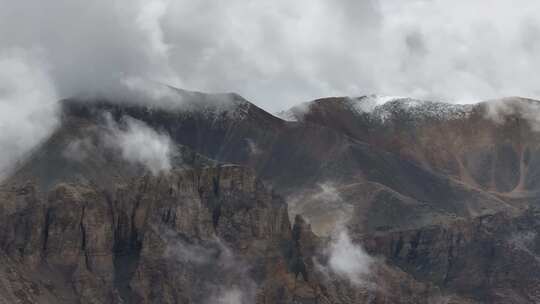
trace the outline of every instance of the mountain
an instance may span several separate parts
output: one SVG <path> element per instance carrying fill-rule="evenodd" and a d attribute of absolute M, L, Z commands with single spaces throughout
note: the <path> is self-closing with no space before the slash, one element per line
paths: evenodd
<path fill-rule="evenodd" d="M 61 124 L 51 137 L 35 149 L 0 186 L 0 302 L 45 303 L 536 303 L 540 301 L 539 172 L 537 101 L 513 98 L 468 105 L 457 105 L 403 98 L 383 98 L 375 96 L 323 98 L 295 107 L 277 118 L 236 94 L 208 94 L 167 88 L 165 97 L 157 100 L 144 95 L 117 97 L 75 97 L 61 101 Z"/>
<path fill-rule="evenodd" d="M 519 98 L 511 98 L 495 101 L 484 102 L 473 105 L 457 105 L 408 99 L 395 99 L 381 105 L 374 104 L 373 97 L 363 97 L 356 99 L 346 98 L 324 99 L 315 101 L 301 116 L 302 121 L 320 124 L 346 134 L 351 137 L 399 155 L 400 157 L 412 160 L 427 168 L 441 172 L 473 187 L 500 193 L 514 193 L 538 190 L 539 185 L 537 168 L 538 156 L 538 125 L 536 116 L 540 104 L 534 100 Z"/>

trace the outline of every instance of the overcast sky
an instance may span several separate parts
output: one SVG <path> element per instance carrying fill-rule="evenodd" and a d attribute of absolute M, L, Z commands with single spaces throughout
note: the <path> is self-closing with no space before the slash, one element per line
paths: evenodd
<path fill-rule="evenodd" d="M 540 97 L 540 90 L 535 76 L 540 64 L 540 1 L 427 0 L 413 1 L 391 0 L 370 1 L 362 0 L 324 1 L 320 0 L 226 1 L 196 0 L 100 0 L 86 1 L 64 0 L 0 0 L 0 62 L 27 66 L 31 74 L 50 78 L 50 83 L 43 84 L 46 97 L 54 87 L 54 97 L 66 97 L 82 90 L 90 91 L 126 77 L 138 77 L 160 81 L 188 89 L 206 91 L 234 91 L 272 111 L 321 96 L 379 94 L 466 101 L 512 95 Z M 26 87 L 25 79 L 8 79 L 13 75 L 1 70 L 0 94 L 6 94 L 15 87 Z"/>
<path fill-rule="evenodd" d="M 237 92 L 265 109 L 273 112 L 322 96 L 376 94 L 464 102 L 514 95 L 540 98 L 540 89 L 536 75 L 540 68 L 540 0 L 511 1 L 505 0 L 372 0 L 278 0 L 266 1 L 232 0 L 223 1 L 201 0 L 0 0 L 0 138 L 0 147 L 4 155 L 19 155 L 27 147 L 44 138 L 56 122 L 48 113 L 54 112 L 56 100 L 82 92 L 90 92 L 128 80 L 154 80 L 187 89 L 211 92 Z"/>

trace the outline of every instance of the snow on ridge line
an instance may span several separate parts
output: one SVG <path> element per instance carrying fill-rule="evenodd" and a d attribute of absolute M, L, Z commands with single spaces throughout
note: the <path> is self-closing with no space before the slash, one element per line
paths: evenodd
<path fill-rule="evenodd" d="M 470 114 L 476 103 L 450 103 L 438 101 L 430 101 L 401 96 L 379 95 L 374 94 L 358 97 L 346 97 L 343 99 L 334 99 L 338 102 L 345 102 L 354 111 L 359 114 L 366 114 L 372 118 L 379 120 L 383 122 L 397 114 L 406 114 L 412 118 L 421 119 L 435 119 L 442 120 L 466 118 Z M 295 121 L 302 120 L 302 118 L 309 110 L 314 101 L 302 103 L 294 106 L 288 110 L 278 112 L 273 115 L 287 121 Z"/>
<path fill-rule="evenodd" d="M 74 97 L 69 99 L 69 102 L 84 104 L 90 104 L 104 101 L 113 105 L 122 105 L 143 107 L 147 111 L 162 110 L 176 112 L 192 113 L 193 114 L 197 113 L 209 119 L 216 119 L 223 117 L 234 120 L 241 120 L 247 117 L 251 104 L 238 94 L 232 93 L 205 93 L 183 90 L 157 83 L 132 84 L 128 85 L 124 85 L 107 88 L 100 92 L 83 93 Z"/>
<path fill-rule="evenodd" d="M 474 105 L 470 104 L 456 104 L 441 102 L 427 101 L 404 97 L 370 95 L 354 99 L 350 99 L 355 110 L 359 113 L 365 113 L 383 122 L 395 115 L 400 113 L 404 113 L 415 119 L 430 119 L 447 120 L 465 118 L 471 113 Z"/>
<path fill-rule="evenodd" d="M 497 123 L 504 122 L 503 116 L 510 114 L 518 114 L 530 122 L 534 130 L 540 130 L 540 101 L 521 97 L 510 97 L 474 102 L 450 102 L 422 100 L 408 97 L 377 95 L 373 94 L 359 97 L 350 97 L 323 99 L 342 103 L 352 111 L 357 114 L 379 123 L 385 124 L 392 119 L 405 119 L 411 123 L 429 120 L 441 121 L 466 119 L 472 115 L 475 108 L 485 109 L 484 118 L 490 119 Z M 312 101 L 297 105 L 286 111 L 275 113 L 277 117 L 289 121 L 300 121 L 304 115 L 309 112 L 311 106 L 317 101 Z"/>

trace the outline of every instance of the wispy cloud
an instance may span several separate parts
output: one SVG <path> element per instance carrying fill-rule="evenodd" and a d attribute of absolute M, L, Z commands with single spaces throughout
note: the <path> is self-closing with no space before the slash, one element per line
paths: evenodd
<path fill-rule="evenodd" d="M 342 196 L 339 190 L 330 182 L 326 182 L 318 185 L 318 191 L 307 195 L 303 193 L 303 199 L 309 204 L 317 203 L 322 207 L 317 211 L 327 217 L 330 223 L 326 229 L 330 240 L 326 246 L 322 250 L 322 254 L 326 257 L 326 261 L 323 266 L 319 261 L 315 260 L 318 269 L 328 276 L 336 276 L 347 281 L 356 286 L 368 287 L 372 284 L 368 280 L 374 260 L 362 247 L 361 244 L 353 242 L 349 234 L 347 227 L 347 223 L 350 219 L 350 215 L 343 212 L 344 206 L 352 206 Z M 338 207 L 339 213 L 332 210 Z M 333 211 L 329 216 L 330 211 Z"/>
<path fill-rule="evenodd" d="M 160 229 L 160 235 L 166 242 L 165 258 L 179 267 L 187 263 L 197 267 L 208 269 L 208 266 L 212 266 L 212 272 L 200 290 L 205 290 L 203 303 L 208 304 L 248 304 L 255 303 L 257 285 L 251 277 L 249 273 L 249 266 L 242 258 L 238 256 L 220 239 L 216 237 L 208 240 L 201 241 L 197 243 L 189 243 L 184 241 L 178 237 L 178 233 L 169 228 Z M 201 272 L 200 275 L 205 276 Z"/>
<path fill-rule="evenodd" d="M 336 232 L 327 251 L 329 259 L 328 262 L 329 269 L 334 273 L 348 280 L 355 285 L 366 286 L 366 279 L 370 272 L 370 268 L 374 262 L 373 258 L 368 255 L 361 246 L 352 242 L 346 229 L 342 229 L 338 232 Z"/>
<path fill-rule="evenodd" d="M 351 204 L 343 199 L 338 189 L 334 183 L 328 181 L 323 183 L 318 184 L 312 189 L 295 193 L 287 197 L 290 219 L 292 220 L 296 214 L 302 215 L 304 219 L 310 223 L 313 230 L 316 234 L 323 236 L 328 236 L 339 227 L 343 227 L 349 219 L 353 208 Z"/>
<path fill-rule="evenodd" d="M 540 130 L 540 105 L 536 102 L 525 99 L 511 98 L 505 98 L 492 101 L 487 104 L 486 117 L 497 123 L 504 123 L 506 118 L 513 115 L 518 116 L 526 120 L 534 131 L 539 132 Z"/>
<path fill-rule="evenodd" d="M 15 165 L 17 161 L 21 160 L 28 151 L 40 142 L 48 137 L 58 122 L 56 102 L 58 98 L 54 83 L 47 71 L 48 67 L 41 59 L 39 50 L 7 49 L 0 49 L 0 152 L 0 179 L 6 175 Z"/>
<path fill-rule="evenodd" d="M 238 287 L 231 287 L 230 289 L 226 289 L 218 291 L 216 295 L 211 296 L 206 303 L 209 304 L 246 304 L 255 303 L 247 300 L 245 293 Z"/>
<path fill-rule="evenodd" d="M 85 161 L 89 155 L 91 149 L 94 149 L 93 145 L 90 139 L 86 137 L 87 138 L 76 139 L 68 144 L 66 148 L 62 152 L 62 156 L 69 160 L 80 162 Z"/>
<path fill-rule="evenodd" d="M 105 142 L 108 147 L 119 150 L 123 158 L 130 162 L 140 164 L 144 166 L 155 175 L 161 172 L 169 171 L 172 168 L 171 159 L 176 152 L 173 142 L 167 134 L 158 132 L 147 125 L 143 122 L 126 116 L 122 119 L 123 125 L 117 123 L 108 115 L 107 119 L 108 133 L 105 134 Z"/>

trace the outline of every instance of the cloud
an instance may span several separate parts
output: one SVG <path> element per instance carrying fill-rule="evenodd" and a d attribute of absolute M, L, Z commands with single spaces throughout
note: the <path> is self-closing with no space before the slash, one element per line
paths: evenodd
<path fill-rule="evenodd" d="M 309 204 L 318 204 L 323 203 L 318 213 L 323 213 L 323 217 L 327 217 L 330 224 L 325 229 L 324 235 L 328 235 L 330 239 L 329 244 L 322 250 L 323 255 L 327 257 L 327 262 L 323 265 L 317 260 L 314 261 L 318 269 L 325 275 L 330 277 L 334 275 L 347 280 L 353 285 L 365 287 L 372 287 L 368 281 L 374 259 L 366 253 L 360 244 L 355 244 L 351 239 L 346 225 L 350 218 L 350 212 L 345 212 L 346 208 L 352 206 L 341 195 L 338 189 L 330 182 L 318 184 L 317 192 L 305 194 L 303 199 Z M 335 212 L 336 204 L 339 212 Z M 299 212 L 304 216 L 303 212 Z"/>
<path fill-rule="evenodd" d="M 323 200 L 329 203 L 341 203 L 343 200 L 340 194 L 336 188 L 332 183 L 327 182 L 325 183 L 318 184 L 320 191 L 313 196 L 314 199 Z"/>
<path fill-rule="evenodd" d="M 311 103 L 309 102 L 302 102 L 286 110 L 275 112 L 277 113 L 273 114 L 280 118 L 287 121 L 301 121 L 303 120 L 305 115 L 309 112 Z"/>
<path fill-rule="evenodd" d="M 176 262 L 185 263 L 192 263 L 196 265 L 202 265 L 216 262 L 216 258 L 228 260 L 230 259 L 230 251 L 217 240 L 213 240 L 206 246 L 188 243 L 178 238 L 178 233 L 169 228 L 159 229 L 160 237 L 166 241 L 166 249 L 164 254 L 165 258 L 170 259 Z"/>
<path fill-rule="evenodd" d="M 234 94 L 227 93 L 201 94 L 200 92 L 177 89 L 162 83 L 151 81 L 137 77 L 124 77 L 117 86 L 111 87 L 105 92 L 97 95 L 107 98 L 111 98 L 116 101 L 154 107 L 176 111 L 196 111 L 205 110 L 204 114 L 229 112 L 227 113 L 233 116 L 237 105 L 245 101 L 236 98 Z M 96 97 L 94 94 L 90 94 L 86 97 L 90 101 Z"/>
<path fill-rule="evenodd" d="M 235 254 L 222 240 L 216 237 L 212 239 L 201 241 L 197 243 L 189 243 L 182 240 L 177 232 L 167 227 L 162 227 L 157 231 L 159 235 L 166 243 L 165 258 L 182 268 L 187 264 L 194 266 L 196 270 L 199 266 L 201 271 L 198 275 L 205 276 L 209 276 L 198 292 L 204 291 L 204 299 L 203 303 L 214 304 L 248 304 L 255 303 L 257 285 L 251 277 L 249 273 L 249 267 L 243 259 Z M 210 268 L 212 269 L 211 273 L 203 272 Z"/>
<path fill-rule="evenodd" d="M 0 50 L 0 152 L 0 179 L 8 174 L 9 170 L 13 169 L 17 161 L 34 146 L 46 139 L 57 124 L 56 107 L 57 94 L 55 86 L 48 73 L 46 65 L 41 61 L 38 50 L 28 51 L 20 49 Z"/>
<path fill-rule="evenodd" d="M 299 213 L 305 220 L 309 222 L 314 233 L 320 236 L 329 236 L 337 230 L 345 226 L 352 214 L 353 205 L 342 198 L 338 188 L 336 188 L 335 183 L 329 181 L 318 184 L 312 189 L 297 192 L 292 194 L 287 197 L 287 201 L 290 221 L 294 221 L 294 217 Z"/>
<path fill-rule="evenodd" d="M 269 110 L 277 110 L 305 100 L 328 95 L 363 95 L 371 93 L 452 100 L 475 100 L 511 95 L 524 95 L 540 97 L 540 92 L 533 77 L 540 64 L 537 52 L 540 47 L 540 22 L 536 17 L 540 4 L 531 0 L 514 5 L 502 0 L 490 1 L 490 15 L 473 13 L 485 9 L 485 1 L 465 1 L 419 0 L 405 3 L 397 0 L 328 1 L 273 1 L 269 3 L 234 0 L 223 3 L 215 1 L 124 0 L 87 2 L 59 0 L 45 2 L 33 0 L 3 1 L 0 16 L 0 50 L 15 47 L 25 49 L 40 48 L 46 61 L 52 66 L 51 75 L 62 98 L 86 90 L 99 89 L 126 77 L 140 77 L 191 89 L 207 91 L 235 91 L 256 101 Z"/>
<path fill-rule="evenodd" d="M 140 4 L 140 8 L 137 14 L 136 23 L 142 31 L 146 34 L 150 48 L 153 51 L 159 56 L 166 57 L 168 52 L 169 47 L 163 40 L 163 36 L 164 34 L 159 21 L 164 17 L 170 1 L 156 0 L 150 0 Z"/>
<path fill-rule="evenodd" d="M 123 158 L 130 162 L 143 165 L 156 176 L 161 172 L 169 171 L 172 167 L 171 162 L 171 158 L 176 152 L 173 144 L 168 134 L 160 133 L 151 128 L 143 122 L 127 116 L 123 117 L 124 126 L 119 125 L 107 115 L 108 129 L 109 133 L 106 133 L 105 142 L 108 146 L 119 150 Z"/>
<path fill-rule="evenodd" d="M 26 49 L 39 48 L 45 61 L 51 66 L 50 74 L 58 88 L 60 96 L 64 98 L 83 92 L 99 90 L 121 80 L 123 77 L 138 76 L 160 81 L 175 82 L 173 73 L 167 68 L 166 52 L 160 43 L 159 22 L 166 5 L 166 1 L 131 1 L 123 0 L 107 1 L 101 0 L 90 2 L 59 0 L 44 2 L 31 0 L 15 1 L 2 1 L 2 10 L 0 14 L 0 48 L 15 47 Z"/>
<path fill-rule="evenodd" d="M 400 99 L 402 97 L 394 96 L 385 96 L 373 95 L 369 95 L 359 99 L 348 98 L 349 101 L 359 113 L 372 113 L 379 107 L 385 104 L 394 100 Z"/>
<path fill-rule="evenodd" d="M 493 98 L 508 95 L 526 95 L 539 96 L 539 91 L 531 80 L 527 80 L 540 63 L 534 51 L 540 41 L 534 34 L 540 23 L 534 21 L 534 15 L 540 10 L 540 5 L 533 1 L 526 1 L 517 7 L 506 1 L 498 0 L 490 2 L 490 15 L 476 13 L 485 9 L 485 2 L 460 0 L 451 2 L 439 0 L 408 3 L 392 0 L 380 2 L 384 18 L 381 34 L 383 46 L 381 55 L 390 59 L 389 64 L 381 66 L 388 70 L 384 74 L 395 72 L 402 77 L 408 75 L 408 80 L 401 80 L 397 77 L 390 77 L 380 82 L 380 88 L 391 94 L 428 98 L 436 98 L 469 100 Z"/>
<path fill-rule="evenodd" d="M 485 116 L 497 123 L 502 124 L 509 116 L 516 115 L 526 120 L 529 124 L 532 130 L 538 132 L 540 131 L 540 105 L 533 101 L 525 99 L 515 98 L 505 98 L 497 100 L 491 101 L 487 104 L 487 109 Z"/>
<path fill-rule="evenodd" d="M 84 138 L 80 139 L 76 139 L 70 142 L 67 146 L 62 152 L 62 156 L 69 160 L 80 162 L 82 162 L 87 159 L 90 149 L 93 149 L 93 144 L 89 138 Z"/>
<path fill-rule="evenodd" d="M 234 287 L 232 289 L 228 289 L 220 291 L 217 295 L 211 297 L 207 302 L 209 304 L 243 304 L 254 303 L 246 301 L 244 293 L 241 289 Z"/>
<path fill-rule="evenodd" d="M 256 156 L 261 154 L 263 152 L 259 146 L 257 145 L 255 141 L 250 138 L 246 138 L 246 141 L 248 145 L 249 152 L 252 156 Z"/>
<path fill-rule="evenodd" d="M 328 249 L 328 266 L 331 271 L 339 276 L 345 278 L 355 285 L 366 286 L 366 279 L 370 272 L 370 268 L 373 262 L 373 258 L 368 255 L 361 246 L 353 243 L 345 229 L 340 229 L 333 237 L 333 239 Z"/>

